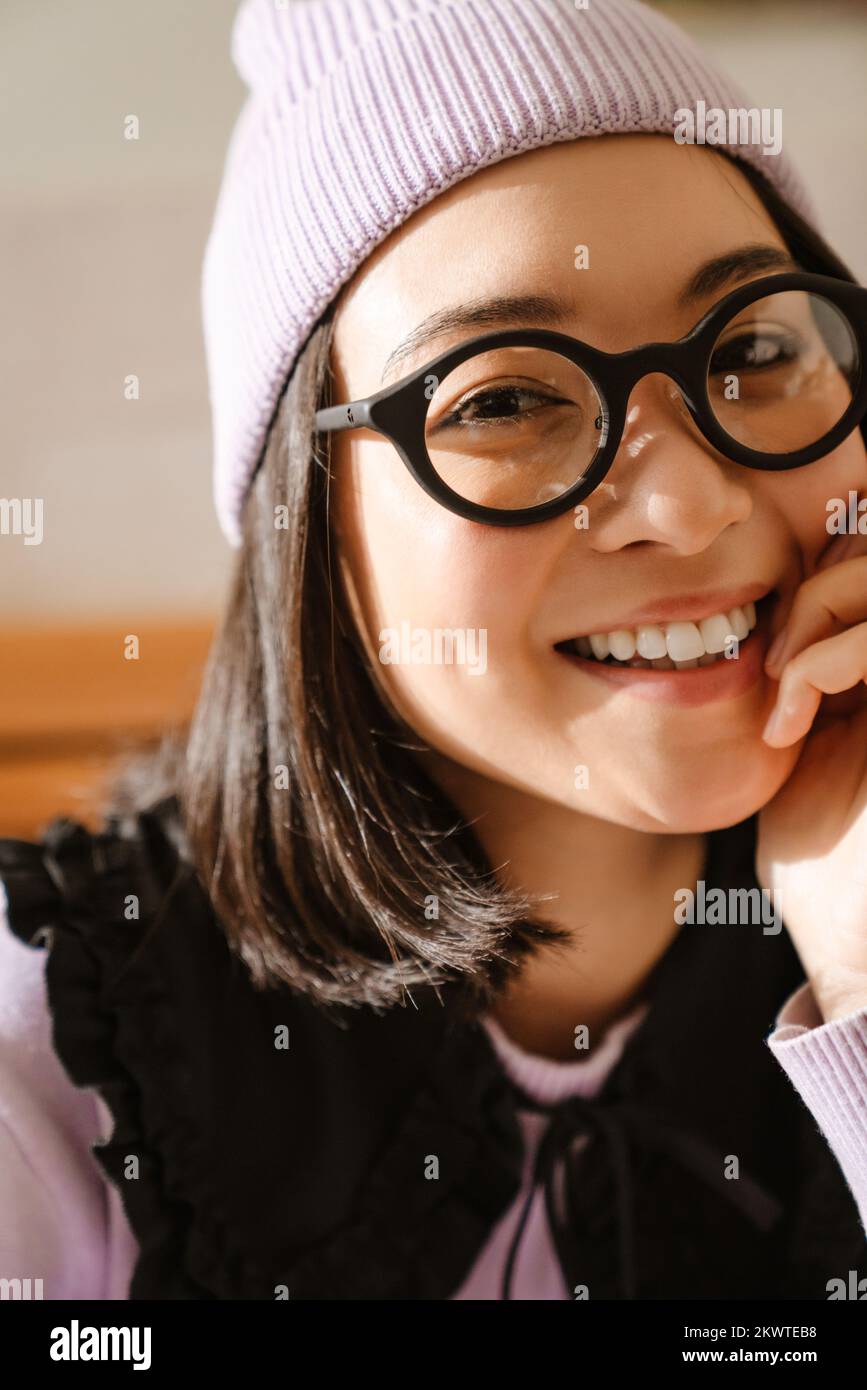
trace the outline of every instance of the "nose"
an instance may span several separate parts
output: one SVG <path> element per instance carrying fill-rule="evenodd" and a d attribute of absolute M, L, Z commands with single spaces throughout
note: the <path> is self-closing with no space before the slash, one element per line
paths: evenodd
<path fill-rule="evenodd" d="M 589 538 L 594 548 L 607 553 L 640 542 L 662 544 L 686 556 L 707 549 L 728 526 L 747 520 L 753 506 L 745 470 L 720 455 L 700 433 L 675 382 L 659 373 L 641 379 L 630 395 L 622 438 L 604 488 L 589 499 Z"/>

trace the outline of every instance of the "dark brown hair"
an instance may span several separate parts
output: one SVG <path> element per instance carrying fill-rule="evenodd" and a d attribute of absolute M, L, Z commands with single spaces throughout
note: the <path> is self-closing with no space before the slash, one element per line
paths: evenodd
<path fill-rule="evenodd" d="M 324 1004 L 386 1007 L 406 998 L 413 986 L 463 977 L 480 1003 L 537 944 L 567 939 L 567 933 L 530 916 L 535 905 L 499 884 L 476 837 L 415 757 L 420 744 L 383 699 L 358 635 L 330 545 L 328 455 L 317 451 L 313 412 L 330 401 L 331 312 L 314 329 L 288 382 L 245 507 L 242 544 L 227 610 L 216 636 L 188 740 L 154 786 L 178 796 L 190 855 L 232 945 L 258 986 L 285 981 Z M 802 268 L 853 279 L 823 240 L 751 168 L 739 166 L 758 192 Z"/>

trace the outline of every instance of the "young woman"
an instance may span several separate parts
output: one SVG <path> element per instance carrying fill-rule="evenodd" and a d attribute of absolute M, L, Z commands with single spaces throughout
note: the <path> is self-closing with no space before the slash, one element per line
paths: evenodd
<path fill-rule="evenodd" d="M 220 517 L 241 553 L 188 744 L 133 786 L 100 833 L 56 821 L 39 845 L 0 845 L 11 930 L 3 931 L 0 1274 L 44 1276 L 47 1298 L 828 1298 L 865 1264 L 867 1181 L 867 536 L 829 529 L 829 518 L 867 488 L 864 434 L 867 298 L 810 224 L 809 204 L 785 160 L 747 142 L 722 149 L 673 139 L 678 110 L 743 105 L 676 29 L 632 0 L 486 0 L 468 5 L 321 2 L 243 7 L 235 54 L 252 93 L 235 138 L 205 270 Z"/>

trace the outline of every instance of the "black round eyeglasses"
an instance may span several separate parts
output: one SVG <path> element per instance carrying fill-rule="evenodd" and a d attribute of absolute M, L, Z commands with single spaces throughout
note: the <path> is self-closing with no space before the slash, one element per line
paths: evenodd
<path fill-rule="evenodd" d="M 542 329 L 511 329 L 475 337 L 439 355 L 411 375 L 367 398 L 318 410 L 314 422 L 319 433 L 364 427 L 388 437 L 417 483 L 443 506 L 466 519 L 501 526 L 527 525 L 560 515 L 586 498 L 607 475 L 620 446 L 631 389 L 646 375 L 660 372 L 674 381 L 694 422 L 707 441 L 726 458 L 753 469 L 777 471 L 801 467 L 826 455 L 847 437 L 867 413 L 867 289 L 833 277 L 791 271 L 751 282 L 724 296 L 680 341 L 645 344 L 615 355 L 565 335 Z"/>

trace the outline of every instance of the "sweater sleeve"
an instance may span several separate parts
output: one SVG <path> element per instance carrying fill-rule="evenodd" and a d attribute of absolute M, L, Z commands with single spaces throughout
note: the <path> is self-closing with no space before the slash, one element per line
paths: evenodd
<path fill-rule="evenodd" d="M 833 1152 L 857 1202 L 862 1224 L 867 1232 L 867 1008 L 828 1022 L 823 1021 L 809 983 L 805 983 L 786 1002 L 776 1020 L 776 1027 L 767 1040 L 769 1048 L 810 1110 Z"/>
<path fill-rule="evenodd" d="M 43 1299 L 126 1299 L 136 1244 L 125 1222 L 120 1201 L 109 1189 L 90 1148 L 106 1134 L 106 1109 L 94 1092 L 76 1088 L 66 1074 L 52 1047 L 52 1025 L 44 978 L 46 952 L 23 945 L 8 928 L 4 888 L 0 882 L 0 1279 L 30 1279 L 33 1297 L 40 1279 Z"/>

